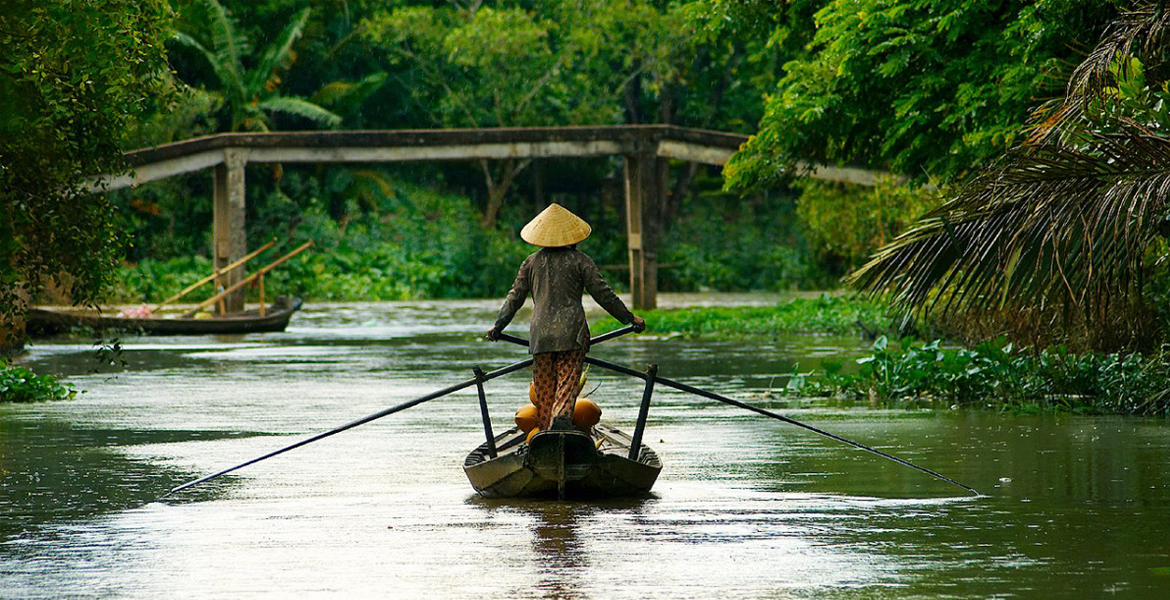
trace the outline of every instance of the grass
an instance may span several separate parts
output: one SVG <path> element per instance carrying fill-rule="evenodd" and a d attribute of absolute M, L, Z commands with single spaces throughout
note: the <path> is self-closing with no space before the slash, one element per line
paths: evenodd
<path fill-rule="evenodd" d="M 856 295 L 842 296 L 823 295 L 819 297 L 788 300 L 772 306 L 748 307 L 709 307 L 647 311 L 638 314 L 647 320 L 648 333 L 661 335 L 676 334 L 703 338 L 772 337 L 783 334 L 806 333 L 845 334 L 861 331 L 861 322 L 866 328 L 887 329 L 889 322 L 885 305 Z M 620 327 L 615 321 L 608 319 L 595 325 L 594 336 Z"/>

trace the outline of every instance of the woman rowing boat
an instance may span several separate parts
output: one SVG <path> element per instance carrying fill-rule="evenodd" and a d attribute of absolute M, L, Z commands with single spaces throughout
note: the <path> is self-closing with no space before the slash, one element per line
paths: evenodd
<path fill-rule="evenodd" d="M 534 386 L 537 411 L 536 427 L 543 431 L 556 427 L 569 428 L 580 380 L 583 358 L 588 350 L 589 332 L 582 303 L 582 294 L 585 290 L 610 314 L 623 324 L 633 324 L 638 332 L 645 328 L 645 321 L 631 312 L 601 276 L 598 267 L 588 255 L 576 249 L 576 245 L 588 237 L 592 230 L 587 223 L 558 204 L 552 203 L 521 230 L 521 239 L 542 249 L 525 259 L 499 312 L 495 325 L 486 333 L 489 340 L 496 341 L 531 293 L 535 309 L 530 326 L 530 351 L 534 360 Z"/>

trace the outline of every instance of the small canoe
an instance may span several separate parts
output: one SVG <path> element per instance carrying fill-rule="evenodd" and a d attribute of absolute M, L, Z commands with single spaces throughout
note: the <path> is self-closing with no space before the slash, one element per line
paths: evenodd
<path fill-rule="evenodd" d="M 526 435 L 516 428 L 495 437 L 498 456 L 490 459 L 487 442 L 470 453 L 465 460 L 464 469 L 474 489 L 485 498 L 549 497 L 563 499 L 634 497 L 648 495 L 662 468 L 661 461 L 653 450 L 643 444 L 636 460 L 629 459 L 631 437 L 618 429 L 603 425 L 596 425 L 592 436 L 576 430 L 552 430 L 536 434 L 529 443 L 525 441 Z"/>
<path fill-rule="evenodd" d="M 65 332 L 75 327 L 82 327 L 98 330 L 116 329 L 152 335 L 179 335 L 234 334 L 284 331 L 293 313 L 302 306 L 302 299 L 279 296 L 261 317 L 257 309 L 221 317 L 205 318 L 132 318 L 98 315 L 90 313 L 32 308 L 25 319 L 28 333 L 34 335 L 50 335 Z"/>

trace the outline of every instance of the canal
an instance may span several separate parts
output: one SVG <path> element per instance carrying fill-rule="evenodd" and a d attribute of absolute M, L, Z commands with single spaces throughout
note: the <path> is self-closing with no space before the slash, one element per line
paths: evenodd
<path fill-rule="evenodd" d="M 665 467 L 651 498 L 595 503 L 490 501 L 475 496 L 462 472 L 462 459 L 483 437 L 473 390 L 433 401 L 248 468 L 160 501 L 171 487 L 471 376 L 473 365 L 490 369 L 524 358 L 523 348 L 479 340 L 499 305 L 496 300 L 312 305 L 296 316 L 286 333 L 242 336 L 123 338 L 127 368 L 96 372 L 89 339 L 70 337 L 37 341 L 23 361 L 38 370 L 64 373 L 84 392 L 75 401 L 0 407 L 0 599 L 312 597 L 630 599 L 671 598 L 1015 598 L 1019 599 L 1170 598 L 1170 422 L 1149 419 L 1071 416 L 1022 417 L 966 410 L 900 410 L 781 398 L 772 393 L 796 367 L 809 371 L 825 359 L 850 360 L 866 352 L 866 342 L 854 336 L 792 336 L 746 343 L 631 335 L 595 348 L 593 355 L 638 368 L 657 362 L 662 375 L 752 402 L 942 472 L 983 492 L 979 497 L 904 467 L 785 424 L 667 389 L 657 390 L 645 441 L 661 456 Z M 627 428 L 635 420 L 642 382 L 594 370 L 589 376 L 605 420 Z M 488 383 L 488 399 L 498 432 L 528 397 L 525 372 Z M 665 296 L 663 304 L 772 302 L 774 297 Z M 524 333 L 525 315 L 509 331 Z"/>

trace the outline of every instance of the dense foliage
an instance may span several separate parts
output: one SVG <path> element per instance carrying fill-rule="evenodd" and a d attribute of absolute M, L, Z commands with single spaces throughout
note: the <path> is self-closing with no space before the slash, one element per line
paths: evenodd
<path fill-rule="evenodd" d="M 311 12 L 310 8 L 301 9 L 267 46 L 255 49 L 257 56 L 245 65 L 246 56 L 253 48 L 234 20 L 218 0 L 203 0 L 200 4 L 202 19 L 196 24 L 185 23 L 195 31 L 176 31 L 173 37 L 176 41 L 202 54 L 215 77 L 219 90 L 210 97 L 227 114 L 228 131 L 267 131 L 271 125 L 270 113 L 283 113 L 328 126 L 340 125 L 340 116 L 306 99 L 282 94 L 278 91 L 284 67 L 292 61 L 294 44 L 302 35 Z"/>
<path fill-rule="evenodd" d="M 5 360 L 0 360 L 0 403 L 11 402 L 32 402 L 52 400 L 63 400 L 75 398 L 77 392 L 71 384 L 59 382 L 54 376 L 47 374 L 38 375 L 24 366 L 10 365 Z"/>
<path fill-rule="evenodd" d="M 804 55 L 793 56 L 768 103 L 757 134 L 726 168 L 729 184 L 744 187 L 769 185 L 791 170 L 796 160 L 859 164 L 919 178 L 929 176 L 947 179 L 962 174 L 1013 146 L 1037 101 L 1061 93 L 1069 64 L 1077 62 L 1076 47 L 1092 46 L 1108 20 L 1116 15 L 1118 2 L 1095 0 L 1005 0 L 994 2 L 955 0 L 823 0 L 811 23 L 796 25 L 816 32 Z M 803 1 L 772 4 L 773 13 L 807 8 Z M 774 26 L 778 36 L 794 26 L 781 20 Z"/>
<path fill-rule="evenodd" d="M 85 176 L 122 170 L 121 136 L 133 118 L 149 112 L 158 100 L 166 97 L 167 71 L 163 42 L 167 34 L 168 5 L 162 0 L 17 0 L 6 3 L 0 17 L 0 122 L 0 331 L 23 311 L 24 302 L 49 280 L 68 289 L 77 303 L 97 303 L 119 255 L 120 232 L 115 226 L 109 200 L 79 187 Z"/>
<path fill-rule="evenodd" d="M 806 180 L 798 185 L 802 192 L 797 202 L 797 213 L 809 244 L 816 253 L 822 268 L 837 274 L 844 274 L 858 267 L 877 249 L 890 242 L 917 218 L 937 206 L 938 192 L 924 187 L 910 187 L 890 176 L 885 176 L 873 186 L 863 186 Z"/>
<path fill-rule="evenodd" d="M 970 348 L 946 348 L 938 340 L 928 343 L 906 340 L 899 344 L 890 344 L 884 336 L 875 341 L 871 355 L 858 360 L 861 369 L 855 373 L 842 373 L 839 364 L 827 367 L 821 378 L 799 377 L 788 389 L 795 394 L 835 394 L 854 398 L 903 403 L 940 403 L 944 406 L 969 406 L 1018 411 L 1053 410 L 1086 413 L 1113 413 L 1170 416 L 1170 349 L 1165 348 L 1149 354 L 1133 353 L 1074 353 L 1061 346 L 1046 348 L 1037 352 L 1008 343 L 1001 339 L 982 343 Z"/>
<path fill-rule="evenodd" d="M 259 258 L 263 260 L 311 239 L 316 245 L 309 253 L 296 257 L 266 277 L 268 293 L 287 293 L 313 300 L 393 300 L 423 298 L 501 297 L 507 290 L 523 257 L 535 249 L 515 235 L 531 208 L 513 205 L 503 216 L 509 231 L 483 230 L 471 201 L 465 196 L 414 183 L 385 171 L 375 178 L 361 178 L 364 172 L 341 169 L 323 172 L 288 167 L 275 191 L 249 191 L 248 203 L 260 213 L 250 224 L 250 246 L 257 247 L 277 233 L 282 243 Z M 660 287 L 667 291 L 825 289 L 836 281 L 817 267 L 794 223 L 792 198 L 737 200 L 715 190 L 691 201 L 679 213 L 661 252 Z M 138 210 L 129 207 L 123 216 L 126 229 L 139 233 L 133 261 L 119 270 L 113 300 L 121 302 L 158 302 L 211 272 L 211 260 L 200 253 L 210 226 L 210 209 L 196 209 L 172 194 L 175 182 L 159 182 L 137 191 Z M 606 268 L 606 278 L 619 290 L 626 285 L 626 249 L 620 231 L 624 224 L 620 208 L 604 201 L 568 198 L 568 207 L 590 217 L 596 233 L 580 247 Z M 346 190 L 360 191 L 341 204 L 332 201 Z M 188 296 L 193 301 L 207 297 L 209 286 Z"/>
<path fill-rule="evenodd" d="M 1065 97 L 1046 105 L 1028 143 L 1020 145 L 955 192 L 950 199 L 881 251 L 854 278 L 862 288 L 888 293 L 906 309 L 960 314 L 970 321 L 1000 321 L 1003 331 L 1034 330 L 1062 331 L 1073 340 L 1098 348 L 1151 344 L 1160 333 L 1146 294 L 1164 298 L 1167 275 L 1165 240 L 1170 230 L 1170 139 L 1168 135 L 1166 43 L 1170 36 L 1170 17 L 1162 4 L 1143 4 L 1119 17 L 1071 76 Z"/>

